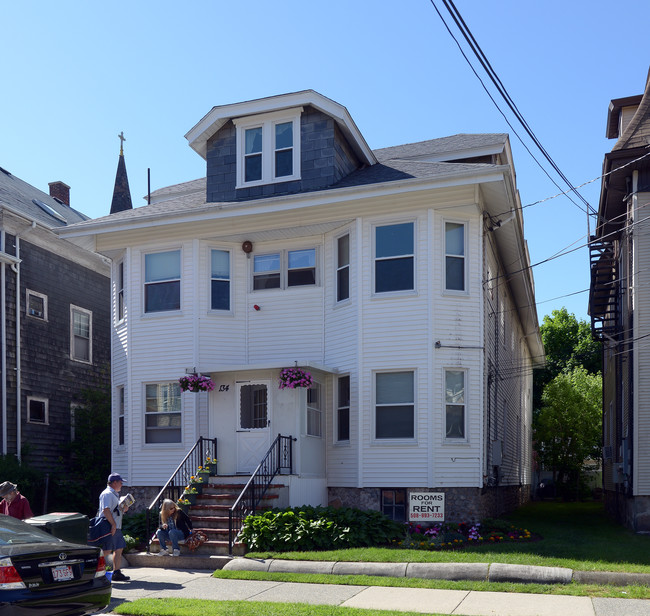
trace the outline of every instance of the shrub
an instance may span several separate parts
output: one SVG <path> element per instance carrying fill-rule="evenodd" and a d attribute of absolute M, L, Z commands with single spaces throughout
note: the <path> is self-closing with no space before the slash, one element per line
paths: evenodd
<path fill-rule="evenodd" d="M 268 551 L 302 551 L 336 549 L 384 545 L 403 535 L 403 524 L 395 522 L 379 512 L 348 508 L 316 507 L 307 506 L 299 508 L 276 509 L 258 515 L 250 516 L 245 520 L 240 538 L 247 546 L 249 550 Z"/>

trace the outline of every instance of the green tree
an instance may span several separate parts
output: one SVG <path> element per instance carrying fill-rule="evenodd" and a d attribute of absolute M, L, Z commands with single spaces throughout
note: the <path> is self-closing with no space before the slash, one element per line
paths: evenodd
<path fill-rule="evenodd" d="M 559 373 L 545 388 L 542 397 L 542 407 L 536 418 L 534 429 L 534 436 L 539 460 L 545 468 L 553 471 L 553 477 L 557 487 L 565 486 L 577 492 L 585 469 L 585 462 L 600 459 L 602 411 L 601 400 L 602 382 L 601 374 L 591 374 L 583 367 L 577 366 Z"/>
<path fill-rule="evenodd" d="M 545 386 L 555 379 L 561 372 L 581 366 L 590 374 L 598 374 L 601 370 L 601 343 L 592 339 L 590 326 L 586 321 L 577 319 L 574 314 L 569 314 L 565 307 L 559 310 L 554 310 L 551 315 L 546 315 L 540 328 L 546 356 L 546 363 L 544 368 L 535 370 L 534 377 L 534 395 L 533 406 L 537 414 L 540 410 L 542 402 L 542 397 Z"/>
<path fill-rule="evenodd" d="M 76 407 L 74 417 L 74 439 L 66 448 L 70 461 L 70 466 L 74 476 L 68 481 L 60 481 L 57 487 L 58 496 L 75 505 L 76 509 L 93 515 L 97 505 L 99 493 L 105 488 L 107 476 L 110 472 L 111 456 L 111 402 L 109 390 L 101 387 L 94 389 L 86 389 L 81 392 L 81 404 Z"/>

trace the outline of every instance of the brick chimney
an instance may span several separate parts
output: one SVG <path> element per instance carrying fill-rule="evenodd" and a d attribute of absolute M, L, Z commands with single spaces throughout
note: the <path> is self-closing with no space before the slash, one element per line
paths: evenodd
<path fill-rule="evenodd" d="M 59 200 L 69 207 L 70 203 L 70 186 L 60 181 L 54 182 L 49 182 L 49 192 L 50 196 Z"/>

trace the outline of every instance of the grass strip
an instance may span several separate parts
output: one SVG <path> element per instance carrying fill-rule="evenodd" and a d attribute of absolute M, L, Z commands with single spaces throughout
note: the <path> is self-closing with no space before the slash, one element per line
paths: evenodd
<path fill-rule="evenodd" d="M 526 584 L 468 581 L 454 581 L 411 578 L 382 577 L 362 575 L 339 575 L 317 574 L 285 573 L 250 571 L 230 571 L 218 570 L 212 575 L 216 578 L 323 584 L 396 587 L 397 588 L 415 588 L 491 592 L 499 592 L 612 598 L 650 599 L 650 587 L 642 585 L 626 586 L 589 585 L 574 583 L 566 584 Z"/>
<path fill-rule="evenodd" d="M 404 612 L 354 608 L 325 605 L 316 605 L 297 603 L 280 603 L 249 601 L 221 601 L 198 599 L 183 599 L 179 598 L 157 599 L 145 598 L 118 605 L 112 613 L 137 616 L 375 616 L 421 616 L 414 612 Z M 436 613 L 431 616 L 443 616 Z"/>

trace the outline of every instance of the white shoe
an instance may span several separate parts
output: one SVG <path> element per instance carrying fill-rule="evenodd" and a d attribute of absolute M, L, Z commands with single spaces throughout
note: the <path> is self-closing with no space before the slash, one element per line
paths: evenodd
<path fill-rule="evenodd" d="M 167 549 L 163 549 L 159 551 L 157 555 L 160 556 L 169 556 L 170 554 L 168 550 Z"/>
<path fill-rule="evenodd" d="M 180 556 L 180 550 L 178 549 L 174 549 L 173 552 L 173 556 L 176 557 Z"/>

